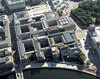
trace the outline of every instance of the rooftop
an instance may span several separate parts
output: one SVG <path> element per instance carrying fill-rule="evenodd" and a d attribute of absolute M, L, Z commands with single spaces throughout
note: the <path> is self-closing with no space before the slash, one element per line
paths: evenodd
<path fill-rule="evenodd" d="M 19 0 L 9 0 L 12 2 L 21 1 Z"/>
<path fill-rule="evenodd" d="M 0 45 L 8 44 L 10 44 L 6 46 L 9 46 L 11 44 L 10 31 L 9 29 L 8 18 L 6 15 L 2 15 L 1 17 L 0 15 Z M 3 46 L 0 46 L 1 49 Z"/>
<path fill-rule="evenodd" d="M 96 26 L 95 31 L 98 37 L 99 36 L 100 38 L 100 27 L 97 27 Z"/>
<path fill-rule="evenodd" d="M 98 26 L 94 27 L 89 27 L 93 29 L 90 29 L 90 32 L 95 43 L 100 43 L 100 27 Z"/>
<path fill-rule="evenodd" d="M 71 34 L 70 33 L 66 33 L 65 32 L 64 37 L 67 43 L 71 43 L 75 41 Z"/>
<path fill-rule="evenodd" d="M 73 35 L 72 30 L 73 32 L 75 27 L 72 26 L 72 22 L 66 17 L 64 16 L 60 17 L 58 16 L 57 18 L 57 14 L 52 12 L 48 12 L 48 10 L 50 10 L 48 5 L 47 4 L 45 5 L 34 6 L 30 8 L 30 9 L 25 12 L 26 11 L 22 12 L 19 12 L 14 14 L 14 20 L 16 21 L 15 24 L 15 28 L 17 33 L 17 37 L 19 37 L 18 40 L 19 41 L 22 43 L 18 44 L 19 46 L 19 50 L 21 54 L 20 55 L 21 58 L 26 58 L 26 55 L 28 55 L 32 53 L 34 53 L 36 55 L 37 61 L 39 58 L 39 60 L 43 59 L 44 60 L 48 58 L 46 57 L 51 57 L 52 59 L 52 57 L 56 60 L 57 57 L 59 57 L 59 47 L 66 46 L 70 44 L 71 46 L 71 44 L 75 44 L 76 43 L 76 39 L 74 33 Z M 72 31 L 67 31 L 70 30 Z M 17 22 L 18 21 L 20 22 Z"/>
<path fill-rule="evenodd" d="M 22 12 L 18 12 L 14 13 L 14 17 L 15 19 L 19 19 L 27 17 L 29 17 L 28 13 L 26 12 L 28 11 L 20 11 Z"/>
<path fill-rule="evenodd" d="M 47 18 L 47 19 L 56 18 L 56 15 L 52 13 L 48 13 Z"/>
<path fill-rule="evenodd" d="M 25 0 L 7 0 L 8 4 L 11 4 L 19 2 L 23 2 Z"/>

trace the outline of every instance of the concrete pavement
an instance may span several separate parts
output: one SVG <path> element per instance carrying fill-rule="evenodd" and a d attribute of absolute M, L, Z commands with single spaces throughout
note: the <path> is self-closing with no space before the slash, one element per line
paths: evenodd
<path fill-rule="evenodd" d="M 71 69 L 78 70 L 78 69 L 76 65 L 71 66 L 73 65 L 69 65 L 60 63 L 48 62 L 44 62 L 46 63 L 32 63 L 28 65 L 26 65 L 23 69 L 35 68 L 48 67 L 55 67 L 66 68 Z"/>
<path fill-rule="evenodd" d="M 22 69 L 24 70 L 25 69 L 36 68 L 49 67 L 55 68 L 55 67 L 59 68 L 63 68 L 75 70 L 80 71 L 94 75 L 96 75 L 96 72 L 91 71 L 93 72 L 86 70 L 79 70 L 77 66 L 79 65 L 72 64 L 60 63 L 48 62 L 44 62 L 46 63 L 32 63 L 28 65 L 27 65 Z"/>

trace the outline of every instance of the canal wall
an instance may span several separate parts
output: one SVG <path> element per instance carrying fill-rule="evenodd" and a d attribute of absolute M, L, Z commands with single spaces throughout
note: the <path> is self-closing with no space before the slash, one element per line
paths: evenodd
<path fill-rule="evenodd" d="M 95 76 L 100 77 L 100 76 L 99 74 L 98 76 L 96 71 L 89 70 L 91 71 L 88 70 L 85 70 L 83 66 L 82 65 L 78 65 L 76 64 L 75 66 L 75 64 L 61 63 L 47 62 L 43 63 L 30 63 L 29 65 L 23 66 L 23 70 L 27 69 L 36 68 L 47 68 L 45 67 L 52 68 L 63 68 L 77 71 L 81 72 Z"/>

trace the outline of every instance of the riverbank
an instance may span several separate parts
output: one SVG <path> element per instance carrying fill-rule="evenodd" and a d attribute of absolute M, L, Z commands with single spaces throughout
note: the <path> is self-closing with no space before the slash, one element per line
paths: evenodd
<path fill-rule="evenodd" d="M 48 67 L 57 68 L 64 68 L 73 70 L 86 73 L 89 74 L 100 77 L 100 75 L 98 76 L 96 72 L 97 71 L 91 71 L 93 70 L 89 71 L 86 69 L 81 69 L 77 68 L 80 66 L 73 64 L 59 63 L 50 62 L 46 62 L 44 63 L 33 63 L 35 64 L 32 63 L 23 67 L 23 71 L 25 69 L 35 68 L 39 68 L 44 67 L 42 68 L 46 67 L 50 68 Z"/>
<path fill-rule="evenodd" d="M 59 68 L 55 67 L 57 68 L 49 67 L 44 67 L 40 68 L 36 68 L 23 70 L 24 78 L 25 79 L 100 79 L 100 78 L 89 74 L 77 71 L 65 68 Z"/>
<path fill-rule="evenodd" d="M 100 76 L 98 76 L 96 72 L 91 72 L 87 70 L 80 70 L 82 69 L 79 70 L 78 66 L 74 64 L 58 63 L 50 62 L 41 63 L 43 62 L 39 63 L 31 63 L 27 65 L 23 65 L 22 68 L 23 74 L 25 70 L 32 69 L 46 69 L 44 68 L 51 69 L 49 68 L 54 69 L 62 69 L 69 70 L 75 72 L 86 74 L 91 75 L 96 77 L 100 77 Z M 1 74 L 4 76 L 7 74 L 9 74 L 13 72 L 15 73 L 13 70 L 12 72 L 8 72 L 4 74 Z M 20 74 L 20 73 L 19 72 L 19 74 Z M 0 75 L 0 76 L 1 76 L 2 75 Z M 0 79 L 1 79 L 1 78 L 0 77 Z"/>
<path fill-rule="evenodd" d="M 11 71 L 7 71 L 3 72 L 0 71 L 0 76 L 4 75 L 15 72 L 15 68 L 12 68 Z"/>

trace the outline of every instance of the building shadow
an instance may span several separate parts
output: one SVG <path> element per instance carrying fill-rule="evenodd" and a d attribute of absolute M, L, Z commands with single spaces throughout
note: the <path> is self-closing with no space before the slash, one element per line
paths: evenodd
<path fill-rule="evenodd" d="M 94 49 L 92 46 L 91 41 L 91 40 L 88 34 L 87 35 L 85 43 L 85 49 L 88 49 L 89 50 L 88 55 L 88 57 L 91 63 L 93 63 L 93 66 L 97 67 L 96 68 L 96 75 L 100 77 L 100 66 L 99 62 L 100 64 L 100 59 L 98 54 Z"/>
<path fill-rule="evenodd" d="M 82 0 L 72 0 L 70 1 L 76 2 L 80 2 Z"/>
<path fill-rule="evenodd" d="M 29 79 L 34 78 L 32 76 L 36 75 L 34 74 L 39 74 L 41 70 L 40 68 L 29 68 L 31 69 L 27 69 L 23 70 L 23 74 L 25 79 Z"/>
<path fill-rule="evenodd" d="M 0 76 L 0 79 L 9 79 L 9 77 L 12 79 L 16 79 L 16 77 L 15 72 L 9 72 L 8 74 L 4 74 Z"/>
<path fill-rule="evenodd" d="M 10 15 L 16 12 L 24 11 L 25 9 L 26 8 L 22 8 L 11 10 L 10 11 L 6 4 L 5 0 L 2 0 L 1 3 L 1 4 L 4 8 L 4 13 L 9 16 Z"/>

